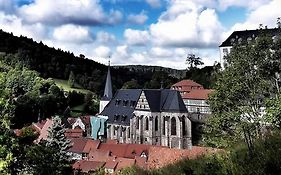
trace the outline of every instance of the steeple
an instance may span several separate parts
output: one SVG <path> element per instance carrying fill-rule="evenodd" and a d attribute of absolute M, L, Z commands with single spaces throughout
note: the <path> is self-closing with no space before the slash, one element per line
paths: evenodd
<path fill-rule="evenodd" d="M 110 67 L 110 60 L 108 64 L 108 69 L 106 81 L 104 92 L 103 98 L 104 100 L 108 100 L 112 99 L 112 84 L 111 80 Z"/>

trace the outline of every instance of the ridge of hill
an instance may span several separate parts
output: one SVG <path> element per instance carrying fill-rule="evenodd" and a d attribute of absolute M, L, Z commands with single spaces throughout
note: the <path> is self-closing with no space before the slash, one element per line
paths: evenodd
<path fill-rule="evenodd" d="M 57 79 L 68 80 L 71 71 L 75 76 L 75 82 L 84 88 L 92 91 L 101 96 L 104 87 L 104 83 L 106 76 L 107 66 L 99 63 L 87 58 L 83 55 L 76 56 L 71 52 L 49 47 L 41 42 L 37 42 L 30 38 L 23 36 L 18 37 L 13 35 L 13 33 L 7 33 L 0 29 L 0 54 L 3 55 L 3 60 L 9 64 L 16 64 L 19 62 L 32 70 L 36 71 L 44 78 L 53 78 Z M 172 71 L 169 69 L 158 69 L 156 65 L 151 67 L 143 66 L 117 66 L 111 69 L 113 85 L 114 90 L 121 88 L 124 83 L 132 81 L 132 80 L 137 82 L 138 87 L 145 88 L 160 88 L 161 80 L 164 80 L 164 87 L 168 87 L 172 84 L 178 81 L 178 76 L 170 76 Z M 135 68 L 134 72 L 132 68 Z M 144 70 L 146 71 L 139 71 Z"/>

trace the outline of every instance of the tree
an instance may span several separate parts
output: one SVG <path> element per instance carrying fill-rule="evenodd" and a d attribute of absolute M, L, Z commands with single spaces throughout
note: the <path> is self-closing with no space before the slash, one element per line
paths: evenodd
<path fill-rule="evenodd" d="M 73 71 L 71 71 L 69 77 L 68 81 L 68 85 L 72 88 L 74 87 L 75 81 L 75 77 Z"/>
<path fill-rule="evenodd" d="M 259 38 L 251 43 L 245 43 L 242 45 L 235 44 L 230 54 L 225 58 L 227 63 L 225 69 L 219 73 L 215 87 L 215 92 L 210 97 L 208 103 L 210 104 L 212 112 L 212 116 L 208 121 L 206 129 L 205 141 L 210 145 L 215 146 L 226 146 L 233 142 L 243 139 L 247 144 L 250 151 L 253 149 L 253 140 L 261 136 L 261 129 L 264 123 L 264 118 L 261 117 L 260 109 L 265 106 L 266 99 L 276 92 L 274 77 L 274 73 L 280 69 L 280 56 L 279 60 L 272 56 L 274 52 L 272 38 L 264 36 Z"/>
<path fill-rule="evenodd" d="M 133 79 L 130 81 L 128 81 L 123 84 L 122 89 L 136 89 L 140 88 L 140 86 L 137 81 L 138 80 Z"/>
<path fill-rule="evenodd" d="M 71 141 L 66 138 L 65 134 L 65 129 L 59 117 L 54 117 L 52 126 L 49 128 L 48 132 L 48 136 L 46 142 L 42 144 L 49 148 L 53 150 L 53 163 L 54 161 L 56 166 L 55 166 L 53 170 L 54 174 L 64 174 L 64 172 L 69 171 L 70 167 L 70 158 L 68 154 L 67 153 L 68 149 L 71 147 L 70 142 Z"/>
<path fill-rule="evenodd" d="M 189 69 L 197 68 L 197 66 L 205 64 L 201 61 L 201 58 L 200 57 L 196 57 L 195 54 L 188 54 L 186 61 L 186 62 L 189 66 Z"/>

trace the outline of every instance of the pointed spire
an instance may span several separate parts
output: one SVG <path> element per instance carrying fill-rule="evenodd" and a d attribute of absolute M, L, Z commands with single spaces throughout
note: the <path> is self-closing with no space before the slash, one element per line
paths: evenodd
<path fill-rule="evenodd" d="M 108 69 L 106 81 L 104 93 L 103 97 L 107 99 L 112 99 L 112 84 L 111 80 L 110 67 L 110 61 L 109 59 L 108 68 Z"/>

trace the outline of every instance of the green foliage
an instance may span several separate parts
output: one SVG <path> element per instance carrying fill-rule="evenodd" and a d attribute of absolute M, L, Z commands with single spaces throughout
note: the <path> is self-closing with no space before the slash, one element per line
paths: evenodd
<path fill-rule="evenodd" d="M 71 71 L 68 79 L 68 84 L 72 89 L 74 87 L 75 83 L 75 77 L 73 71 Z"/>
<path fill-rule="evenodd" d="M 132 80 L 125 82 L 123 86 L 122 85 L 122 89 L 139 89 L 140 87 L 140 86 L 137 81 L 138 80 L 133 79 Z"/>
<path fill-rule="evenodd" d="M 189 66 L 189 68 L 190 70 L 197 67 L 197 66 L 205 64 L 202 62 L 200 57 L 196 57 L 195 54 L 188 54 L 186 61 Z"/>
<path fill-rule="evenodd" d="M 280 65 L 280 61 L 273 57 L 272 50 L 274 45 L 271 38 L 264 36 L 250 43 L 245 43 L 241 45 L 236 44 L 229 55 L 225 57 L 226 62 L 225 69 L 219 73 L 215 88 L 215 93 L 211 94 L 208 102 L 211 106 L 212 116 L 208 121 L 206 129 L 206 135 L 205 140 L 208 145 L 224 147 L 243 138 L 251 150 L 253 145 L 253 140 L 261 135 L 260 131 L 263 123 L 263 118 L 260 117 L 260 109 L 265 106 L 265 99 L 271 96 L 270 94 L 276 93 L 275 84 L 273 80 L 275 75 L 277 65 Z"/>
<path fill-rule="evenodd" d="M 67 150 L 71 147 L 70 142 L 71 141 L 67 139 L 64 133 L 65 133 L 65 129 L 59 117 L 54 117 L 53 119 L 53 123 L 51 127 L 48 131 L 48 135 L 45 145 L 46 143 L 46 147 L 47 147 L 54 151 L 54 152 L 52 155 L 54 160 L 56 160 L 56 169 L 54 170 L 54 174 L 56 171 L 56 174 L 64 174 L 64 171 L 70 168 L 70 158 L 68 154 L 67 155 Z"/>

